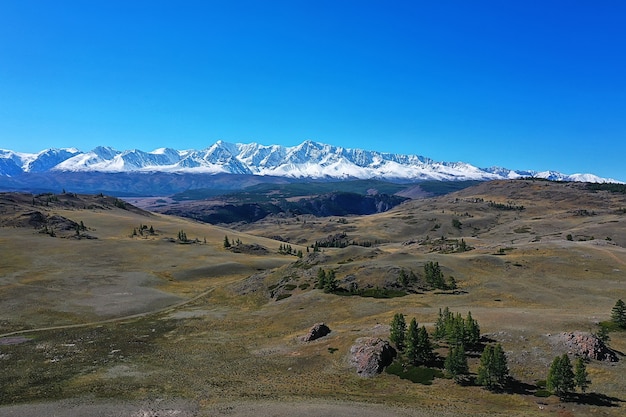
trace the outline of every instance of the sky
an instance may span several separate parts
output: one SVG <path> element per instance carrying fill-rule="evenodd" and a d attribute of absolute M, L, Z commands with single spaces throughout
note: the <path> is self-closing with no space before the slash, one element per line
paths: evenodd
<path fill-rule="evenodd" d="M 0 148 L 24 152 L 71 147 L 86 151 L 102 145 L 119 149 L 204 149 L 217 141 L 293 146 L 308 140 L 346 147 L 425 156 L 440 161 L 463 161 L 479 167 L 501 166 L 513 169 L 554 170 L 569 174 L 586 172 L 626 182 L 626 3 L 620 0 L 512 1 L 396 1 L 342 0 L 238 1 L 0 0 Z"/>

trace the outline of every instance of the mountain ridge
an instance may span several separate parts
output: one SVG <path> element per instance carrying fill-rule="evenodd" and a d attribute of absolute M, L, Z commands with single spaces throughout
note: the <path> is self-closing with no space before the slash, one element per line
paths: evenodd
<path fill-rule="evenodd" d="M 0 176 L 13 177 L 23 174 L 60 172 L 145 173 L 153 172 L 172 173 L 229 174 L 281 177 L 296 179 L 378 179 L 394 181 L 412 181 L 435 180 L 446 181 L 511 179 L 530 177 L 562 181 L 603 182 L 621 182 L 611 178 L 604 178 L 588 173 L 565 174 L 554 171 L 515 170 L 501 167 L 480 168 L 464 162 L 440 162 L 420 155 L 390 153 L 335 146 L 307 140 L 296 146 L 266 145 L 255 143 L 229 143 L 221 140 L 202 150 L 178 150 L 171 148 L 160 148 L 147 152 L 137 149 L 120 151 L 110 147 L 99 146 L 88 152 L 83 152 L 75 148 L 46 149 L 37 153 L 23 153 L 0 149 Z"/>

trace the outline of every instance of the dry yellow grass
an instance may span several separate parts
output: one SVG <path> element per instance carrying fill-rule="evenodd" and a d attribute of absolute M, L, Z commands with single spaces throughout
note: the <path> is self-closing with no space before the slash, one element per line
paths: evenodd
<path fill-rule="evenodd" d="M 267 220 L 236 231 L 161 215 L 145 215 L 124 210 L 49 210 L 78 222 L 83 221 L 96 240 L 53 239 L 27 228 L 0 228 L 0 283 L 2 334 L 22 329 L 94 322 L 150 311 L 159 312 L 110 323 L 28 333 L 28 342 L 0 347 L 9 375 L 23 375 L 24 380 L 3 380 L 4 402 L 94 397 L 115 401 L 181 397 L 199 405 L 199 414 L 214 415 L 227 411 L 239 416 L 256 407 L 279 416 L 286 411 L 275 403 L 284 400 L 312 416 L 329 402 L 346 415 L 368 403 L 381 404 L 380 414 L 461 416 L 482 415 L 528 416 L 571 412 L 575 415 L 623 415 L 626 378 L 624 359 L 615 364 L 590 362 L 591 390 L 614 399 L 612 407 L 571 403 L 524 394 L 494 394 L 477 387 L 462 387 L 446 379 L 435 379 L 432 385 L 415 384 L 384 373 L 377 378 L 362 379 L 348 366 L 347 353 L 357 337 L 369 335 L 387 336 L 392 315 L 399 311 L 431 328 L 440 307 L 474 315 L 484 333 L 504 346 L 514 378 L 529 385 L 544 378 L 551 359 L 559 353 L 547 335 L 570 330 L 594 331 L 598 321 L 607 320 L 617 298 L 626 298 L 626 216 L 615 212 L 626 205 L 623 197 L 600 193 L 591 194 L 561 183 L 490 183 L 437 199 L 410 202 L 382 215 L 347 218 L 347 225 L 334 219 Z M 425 261 L 439 261 L 446 275 L 454 275 L 463 292 L 456 295 L 428 292 L 390 299 L 340 297 L 309 288 L 293 288 L 291 297 L 278 301 L 268 299 L 267 288 L 287 276 L 296 285 L 311 283 L 318 267 L 336 269 L 339 280 L 349 275 L 383 284 L 386 273 L 403 268 L 420 272 Z M 295 263 L 298 258 L 277 254 L 280 243 L 263 236 L 279 235 L 304 244 L 343 230 L 353 239 L 385 241 L 373 248 L 326 249 L 324 264 L 310 267 Z M 432 252 L 434 246 L 418 244 L 428 235 L 432 238 L 464 239 L 475 249 L 462 253 Z M 222 248 L 224 236 L 268 247 L 267 255 L 236 254 Z M 332 329 L 331 335 L 306 345 L 298 340 L 314 322 L 325 321 Z M 240 295 L 241 281 L 262 270 L 273 270 L 262 281 L 260 291 Z M 498 211 L 476 201 L 480 199 L 526 206 L 524 211 Z M 152 225 L 158 236 L 131 237 L 132 230 L 140 224 Z M 611 347 L 626 353 L 626 333 L 612 333 Z M 163 239 L 176 236 L 180 229 L 199 244 L 177 244 Z M 576 215 L 578 209 L 596 212 L 593 216 Z M 454 217 L 464 223 L 460 230 L 451 225 Z M 479 359 L 472 358 L 469 365 L 475 373 Z M 566 234 L 578 237 L 568 242 Z"/>

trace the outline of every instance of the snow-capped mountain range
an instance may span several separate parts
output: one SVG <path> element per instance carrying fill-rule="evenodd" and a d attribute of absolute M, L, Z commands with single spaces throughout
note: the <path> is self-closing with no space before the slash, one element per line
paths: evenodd
<path fill-rule="evenodd" d="M 373 179 L 404 181 L 441 180 L 447 181 L 508 179 L 531 177 L 565 181 L 604 182 L 620 182 L 612 179 L 602 178 L 592 174 L 564 174 L 552 171 L 541 172 L 513 170 L 499 167 L 481 168 L 462 162 L 438 162 L 422 156 L 397 154 L 346 148 L 308 141 L 292 147 L 273 145 L 267 146 L 254 143 L 244 144 L 219 141 L 204 150 L 179 150 L 163 148 L 148 152 L 135 149 L 120 151 L 107 147 L 98 147 L 86 153 L 74 148 L 60 149 L 49 149 L 36 153 L 21 153 L 8 150 L 0 150 L 0 176 L 13 177 L 28 173 L 55 173 L 64 172 L 143 173 L 158 172 L 163 173 L 242 174 L 300 179 Z"/>

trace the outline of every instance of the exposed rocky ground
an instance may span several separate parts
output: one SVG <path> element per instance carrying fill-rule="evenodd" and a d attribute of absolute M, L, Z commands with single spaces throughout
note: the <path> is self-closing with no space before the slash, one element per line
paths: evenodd
<path fill-rule="evenodd" d="M 564 332 L 550 336 L 551 341 L 558 347 L 564 350 L 569 354 L 582 357 L 586 359 L 590 359 L 602 361 L 615 362 L 619 360 L 615 352 L 607 347 L 598 337 L 588 332 L 575 331 L 573 332 Z"/>

